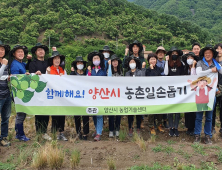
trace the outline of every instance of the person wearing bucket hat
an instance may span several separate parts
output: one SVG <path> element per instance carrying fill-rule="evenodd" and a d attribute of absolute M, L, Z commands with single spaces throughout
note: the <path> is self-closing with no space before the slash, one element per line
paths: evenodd
<path fill-rule="evenodd" d="M 108 45 L 105 45 L 103 48 L 103 50 L 100 50 L 98 51 L 104 55 L 104 58 L 105 70 L 109 69 L 108 68 L 108 61 L 110 58 L 114 53 L 115 52 L 111 51 Z"/>
<path fill-rule="evenodd" d="M 180 59 L 180 58 L 183 54 L 183 52 L 182 51 L 177 49 L 176 47 L 172 47 L 167 53 L 166 59 L 166 63 L 164 69 L 164 74 L 170 76 L 177 76 L 184 75 L 184 67 Z M 169 113 L 168 116 L 169 127 L 170 129 L 169 134 L 172 138 L 174 136 L 179 137 L 178 127 L 180 118 L 180 113 Z"/>
<path fill-rule="evenodd" d="M 74 116 L 75 121 L 76 131 L 80 140 L 87 140 L 87 136 L 89 132 L 89 116 Z M 75 61 L 72 62 L 72 66 L 73 66 L 75 71 L 71 71 L 71 74 L 70 75 L 82 76 L 86 76 L 86 72 L 83 70 L 86 68 L 86 64 L 87 62 L 83 60 L 83 57 L 81 56 L 77 56 L 75 60 Z M 83 122 L 83 133 L 82 135 L 81 128 L 81 118 Z"/>
<path fill-rule="evenodd" d="M 0 146 L 5 146 L 3 147 L 10 146 L 11 144 L 7 139 L 8 134 L 8 130 L 9 120 L 11 112 L 11 100 L 10 91 L 8 85 L 8 79 L 9 75 L 8 66 L 8 60 L 4 58 L 9 52 L 10 50 L 10 46 L 8 45 L 3 44 L 1 40 L 0 43 L 0 88 L 0 104 L 1 122 L 1 127 L 0 142 Z"/>
<path fill-rule="evenodd" d="M 212 122 L 212 134 L 215 134 L 216 133 L 215 128 L 216 116 L 217 104 L 219 104 L 220 112 L 220 121 L 221 127 L 219 131 L 222 135 L 222 98 L 221 96 L 217 96 L 216 99 L 216 106 L 214 108 Z M 219 43 L 215 45 L 214 48 L 218 53 L 218 56 L 216 57 L 217 63 L 218 61 L 221 66 L 222 64 L 222 43 Z M 218 76 L 218 86 L 221 86 L 222 84 L 222 74 L 219 73 Z M 218 93 L 221 92 L 220 90 Z"/>
<path fill-rule="evenodd" d="M 218 55 L 217 51 L 213 48 L 213 46 L 209 44 L 210 45 L 206 45 L 200 52 L 200 56 L 202 59 L 197 62 L 196 71 L 197 75 L 201 76 L 205 76 L 211 73 L 218 73 L 222 74 L 222 71 L 221 66 L 216 60 L 217 55 Z M 206 111 L 205 114 L 206 119 L 205 126 L 205 142 L 206 144 L 210 144 L 212 143 L 211 139 L 212 135 L 212 120 L 213 112 L 214 108 L 213 109 L 212 111 Z M 195 142 L 200 142 L 200 135 L 202 128 L 203 111 L 196 113 L 195 126 L 195 132 L 194 130 L 195 138 Z M 215 107 L 216 102 L 216 98 L 215 97 L 214 103 L 214 107 Z M 218 90 L 217 93 L 219 92 Z"/>
<path fill-rule="evenodd" d="M 29 69 L 29 65 L 31 61 L 32 56 L 30 55 L 28 55 L 28 48 L 25 46 L 17 45 L 13 47 L 13 48 L 10 52 L 10 54 L 9 54 L 11 58 L 15 58 L 14 59 L 11 64 L 10 69 L 11 74 L 29 74 L 29 73 L 25 71 Z M 16 137 L 16 139 L 18 139 L 21 141 L 27 141 L 31 139 L 27 138 L 24 132 L 24 130 L 23 123 L 26 117 L 26 114 L 22 112 L 17 112 L 15 123 Z M 25 55 L 27 55 L 28 62 L 27 64 L 21 61 L 23 60 Z"/>
<path fill-rule="evenodd" d="M 138 69 L 140 66 L 140 60 L 132 55 L 133 56 L 128 57 L 125 62 L 125 67 L 129 69 L 128 70 L 125 75 L 126 77 L 130 77 L 145 76 L 145 73 L 146 69 L 145 71 L 146 62 L 143 62 L 142 69 L 143 70 Z M 129 134 L 128 134 L 131 138 L 133 135 L 133 129 L 134 115 L 129 115 L 128 118 Z M 140 135 L 140 131 L 142 119 L 142 115 L 136 115 L 137 132 L 138 135 Z"/>
<path fill-rule="evenodd" d="M 196 75 L 196 66 L 198 59 L 196 55 L 192 52 L 188 52 L 190 53 L 185 54 L 182 56 L 182 60 L 185 64 L 185 75 Z M 196 112 L 188 112 L 190 113 L 185 113 L 185 125 L 187 129 L 186 134 L 192 136 L 194 135 L 195 121 L 196 116 Z"/>
<path fill-rule="evenodd" d="M 67 75 L 66 71 L 60 66 L 63 61 L 65 60 L 65 56 L 64 55 L 60 55 L 56 48 L 57 47 L 52 47 L 53 53 L 52 51 L 52 55 L 49 59 L 48 57 L 48 63 L 49 67 L 47 67 L 46 74 L 57 75 L 61 75 L 59 76 L 66 75 Z M 57 136 L 57 140 L 69 141 L 68 140 L 64 134 L 65 120 L 65 116 L 51 116 L 52 118 L 52 123 L 51 132 L 54 133 L 58 131 L 60 133 Z"/>
<path fill-rule="evenodd" d="M 158 67 L 157 64 L 157 55 L 153 53 L 150 53 L 148 56 L 147 60 L 149 64 L 148 70 L 147 68 L 146 71 L 145 76 L 161 76 L 162 71 L 163 73 L 163 68 Z M 164 132 L 163 125 L 162 119 L 163 121 L 163 115 L 161 114 L 156 115 L 156 116 L 152 114 L 148 116 L 148 127 L 149 125 L 151 135 L 156 135 L 156 132 L 154 127 L 155 117 L 157 120 L 158 124 L 157 129 L 162 133 Z"/>
<path fill-rule="evenodd" d="M 143 45 L 138 41 L 136 40 L 131 44 L 128 46 L 130 47 L 125 49 L 125 54 L 124 58 L 123 63 L 125 63 L 125 61 L 129 56 L 133 56 L 132 55 L 140 60 L 140 64 L 139 69 L 143 68 L 142 67 L 143 62 L 145 62 L 145 61 L 144 57 L 142 53 L 143 49 Z M 124 67 L 125 69 L 125 66 Z"/>
<path fill-rule="evenodd" d="M 121 60 L 115 53 L 114 55 L 112 55 L 110 60 L 108 62 L 109 66 L 108 71 L 108 76 L 111 77 L 118 77 L 123 76 L 123 74 L 121 68 L 122 61 Z M 121 120 L 121 116 L 115 115 L 117 116 L 109 116 L 109 136 L 110 138 L 114 137 L 114 133 L 116 137 L 119 137 L 119 133 Z M 114 132 L 115 129 L 115 134 Z"/>
<path fill-rule="evenodd" d="M 208 109 L 209 97 L 209 93 L 217 80 L 216 76 L 212 81 L 210 77 L 204 76 L 203 77 L 199 77 L 196 81 L 188 80 L 189 85 L 190 83 L 191 90 L 196 92 L 196 96 L 195 99 L 197 110 L 195 122 L 195 132 L 194 130 L 195 138 L 195 143 L 199 143 L 201 140 L 200 136 L 202 129 L 202 123 L 203 113 L 205 110 L 205 122 L 204 129 L 205 137 L 204 142 L 207 144 L 212 144 L 211 139 L 212 135 L 211 131 L 212 123 L 212 114 L 213 110 L 211 111 L 207 111 Z"/>
<path fill-rule="evenodd" d="M 107 76 L 107 73 L 105 69 L 104 62 L 104 56 L 103 54 L 96 51 L 95 51 L 88 54 L 88 62 L 89 60 L 91 62 L 91 66 L 88 66 L 87 75 L 90 76 Z M 95 132 L 91 135 L 93 136 L 95 141 L 100 141 L 101 139 L 102 132 L 103 128 L 103 116 L 93 116 L 93 119 L 95 127 Z"/>
<path fill-rule="evenodd" d="M 34 73 L 38 75 L 45 74 L 48 65 L 47 60 L 44 60 L 45 55 L 49 50 L 47 46 L 40 44 L 42 43 L 37 43 L 31 50 L 32 54 L 36 56 L 31 62 L 29 66 L 29 71 L 30 73 Z M 47 134 L 47 129 L 49 120 L 49 116 L 47 115 L 35 115 L 35 119 L 36 133 L 42 134 L 42 138 L 49 141 L 53 139 Z"/>
<path fill-rule="evenodd" d="M 198 61 L 200 59 L 199 56 L 200 51 L 201 49 L 201 45 L 197 42 L 196 42 L 192 44 L 192 52 L 196 55 L 194 56 L 198 57 Z"/>

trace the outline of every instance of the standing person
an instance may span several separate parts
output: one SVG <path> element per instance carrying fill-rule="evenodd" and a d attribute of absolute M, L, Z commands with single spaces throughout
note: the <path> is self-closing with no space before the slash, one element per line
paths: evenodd
<path fill-rule="evenodd" d="M 162 71 L 163 73 L 163 69 L 162 67 L 158 67 L 157 64 L 157 55 L 153 53 L 151 53 L 150 55 L 149 53 L 147 60 L 149 64 L 149 66 L 147 70 L 146 68 L 145 76 L 161 76 Z M 148 120 L 148 124 L 150 129 L 151 135 L 156 135 L 156 132 L 154 127 L 155 117 L 157 118 L 157 123 L 158 121 L 157 125 L 158 129 L 162 134 L 164 131 L 162 124 L 163 116 L 164 115 L 160 114 L 156 115 L 152 114 L 150 116 L 149 114 Z"/>
<path fill-rule="evenodd" d="M 95 52 L 91 52 L 88 56 L 88 61 L 90 61 L 92 63 L 90 67 L 89 65 L 88 68 L 87 75 L 90 76 L 107 76 L 107 75 L 104 64 L 104 55 L 101 53 L 94 51 Z M 101 139 L 102 132 L 103 128 L 103 116 L 93 116 L 94 123 L 96 131 L 94 132 L 92 136 L 93 136 L 95 141 L 100 141 Z"/>
<path fill-rule="evenodd" d="M 48 64 L 46 60 L 44 60 L 45 55 L 49 50 L 47 46 L 40 44 L 42 43 L 37 43 L 31 50 L 32 54 L 36 55 L 36 59 L 35 57 L 31 63 L 30 63 L 29 67 L 29 71 L 30 73 L 34 73 L 37 75 L 41 75 L 46 73 L 46 71 Z M 36 132 L 42 134 L 42 138 L 46 140 L 52 140 L 52 139 L 47 133 L 47 129 L 49 120 L 49 116 L 47 115 L 35 115 L 35 120 Z"/>
<path fill-rule="evenodd" d="M 198 58 L 196 56 L 193 52 L 190 52 L 182 56 L 182 59 L 185 64 L 185 75 L 196 75 L 196 66 Z M 186 134 L 192 136 L 194 135 L 195 122 L 196 116 L 196 112 L 191 112 L 189 113 L 185 113 L 185 125 L 187 129 L 187 130 Z"/>
<path fill-rule="evenodd" d="M 177 76 L 184 75 L 184 67 L 180 59 L 180 58 L 183 54 L 183 52 L 182 51 L 177 49 L 176 47 L 172 47 L 167 53 L 166 60 L 166 62 L 164 70 L 164 74 L 170 76 Z M 169 134 L 172 138 L 174 136 L 179 137 L 178 127 L 180 118 L 180 113 L 171 113 L 169 114 L 168 115 L 169 126 L 170 130 Z"/>
<path fill-rule="evenodd" d="M 10 50 L 10 46 L 8 45 L 3 44 L 1 40 L 0 42 L 0 104 L 1 122 L 1 132 L 0 141 L 0 145 L 6 147 L 11 145 L 11 144 L 7 139 L 8 134 L 8 130 L 9 120 L 11 112 L 11 100 L 10 91 L 8 85 L 8 77 L 9 73 L 8 66 L 8 60 L 3 57 L 7 56 Z"/>
<path fill-rule="evenodd" d="M 201 48 L 200 44 L 197 42 L 196 42 L 192 44 L 192 52 L 194 53 L 196 57 L 198 57 L 198 60 L 202 59 L 200 57 L 199 59 L 200 56 L 199 55 Z"/>
<path fill-rule="evenodd" d="M 219 132 L 222 134 L 222 99 L 220 95 L 218 98 L 217 96 L 216 102 L 216 106 L 214 108 L 212 122 L 212 135 L 216 133 L 215 128 L 216 110 L 217 103 L 218 105 L 219 103 L 220 115 L 220 121 L 221 127 Z M 214 48 L 218 53 L 217 58 L 216 56 L 216 61 L 222 65 L 222 43 L 219 43 L 215 45 Z M 218 73 L 218 86 L 220 85 L 221 87 L 222 83 L 222 74 Z M 217 92 L 220 93 L 220 91 Z"/>
<path fill-rule="evenodd" d="M 127 71 L 125 76 L 131 77 L 144 76 L 145 74 L 145 72 L 140 70 L 139 68 L 141 64 L 140 65 L 140 60 L 137 58 L 133 56 L 128 57 L 125 61 L 125 67 L 128 68 L 128 71 Z M 129 115 L 128 118 L 129 134 L 130 137 L 134 136 L 133 135 L 133 127 L 134 115 Z M 140 136 L 140 132 L 142 117 L 142 115 L 136 115 L 136 122 L 137 128 L 137 132 Z M 143 62 L 142 68 L 144 69 L 146 65 L 146 62 Z"/>
<path fill-rule="evenodd" d="M 76 131 L 80 140 L 87 140 L 87 136 L 89 132 L 89 116 L 74 116 L 75 122 Z M 85 72 L 87 62 L 83 60 L 82 56 L 77 56 L 75 60 L 75 61 L 72 62 L 72 66 L 73 66 L 75 71 L 72 71 L 70 75 L 82 76 L 86 76 L 86 70 Z M 83 134 L 82 136 L 81 127 L 81 118 L 83 121 Z"/>
<path fill-rule="evenodd" d="M 165 76 L 164 72 L 165 62 L 164 58 L 166 54 L 166 51 L 164 47 L 160 46 L 159 46 L 156 51 L 157 58 L 157 62 L 156 64 L 160 69 L 161 67 L 163 71 L 161 72 L 161 76 Z M 169 128 L 167 122 L 167 114 L 162 114 L 162 116 L 164 120 L 163 124 L 165 128 Z"/>
<path fill-rule="evenodd" d="M 47 67 L 46 74 L 58 75 L 62 76 L 63 75 L 67 75 L 66 71 L 60 66 L 60 65 L 63 61 L 64 63 L 65 57 L 64 55 L 60 55 L 56 48 L 57 47 L 53 47 L 52 57 L 48 58 L 48 63 L 49 67 Z M 59 131 L 59 134 L 57 136 L 57 140 L 69 141 L 68 140 L 64 134 L 65 120 L 65 116 L 52 116 L 52 127 L 51 129 L 52 133 Z"/>
<path fill-rule="evenodd" d="M 103 50 L 100 50 L 98 51 L 104 55 L 104 60 L 105 70 L 109 69 L 108 68 L 108 62 L 110 59 L 110 58 L 114 53 L 115 52 L 111 51 L 108 45 L 105 45 L 103 48 Z"/>
<path fill-rule="evenodd" d="M 205 76 L 211 73 L 215 73 L 219 72 L 221 75 L 222 73 L 221 65 L 214 59 L 216 58 L 218 53 L 216 51 L 211 45 L 207 45 L 207 46 L 200 50 L 200 57 L 203 57 L 202 60 L 198 61 L 196 69 L 196 72 L 198 76 Z M 212 139 L 212 132 L 211 134 L 212 126 L 212 120 L 213 110 L 211 111 L 206 111 L 205 114 L 205 123 L 204 128 L 205 138 L 204 142 L 207 144 L 212 144 L 211 137 Z M 196 113 L 195 126 L 195 132 L 194 130 L 195 138 L 195 142 L 199 143 L 201 141 L 201 137 L 200 137 L 202 129 L 202 123 L 203 115 L 203 111 Z M 216 102 L 216 97 L 215 99 L 215 104 Z"/>
<path fill-rule="evenodd" d="M 10 70 L 11 74 L 29 74 L 29 73 L 25 71 L 29 69 L 29 65 L 31 61 L 32 56 L 30 55 L 28 55 L 28 48 L 25 46 L 17 45 L 15 46 L 14 46 L 10 53 L 10 57 L 15 59 L 11 62 Z M 21 112 L 17 112 L 15 123 L 16 137 L 16 139 L 18 139 L 21 141 L 26 141 L 30 140 L 30 139 L 26 137 L 24 132 L 24 128 L 23 124 L 26 117 L 26 113 Z M 23 60 L 25 55 L 27 55 L 28 62 L 27 64 L 21 61 Z"/>
<path fill-rule="evenodd" d="M 119 77 L 119 76 L 123 76 L 122 69 L 121 71 L 121 66 L 122 62 L 120 58 L 118 58 L 116 54 L 115 54 L 111 56 L 111 60 L 108 61 L 109 67 L 108 72 L 108 76 Z M 116 116 L 109 116 L 109 137 L 114 137 L 114 131 L 115 129 L 115 134 L 117 138 L 119 135 L 120 126 L 121 120 L 121 116 L 116 115 Z M 116 117 L 116 119 L 114 118 Z M 115 119 L 115 122 L 114 120 Z"/>

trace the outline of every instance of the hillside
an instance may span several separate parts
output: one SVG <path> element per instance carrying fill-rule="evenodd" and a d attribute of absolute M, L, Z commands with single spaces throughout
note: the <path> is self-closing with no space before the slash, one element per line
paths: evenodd
<path fill-rule="evenodd" d="M 222 19 L 222 1 L 218 0 L 210 0 L 212 1 L 204 0 L 199 1 L 197 0 L 192 0 L 194 1 L 188 0 L 134 0 L 133 2 L 144 7 L 154 10 L 160 13 L 168 14 L 177 16 L 178 17 L 183 20 L 187 20 L 192 22 L 207 30 L 214 36 L 213 38 L 214 42 L 217 42 L 222 41 L 221 29 L 222 27 L 222 22 L 221 17 Z"/>

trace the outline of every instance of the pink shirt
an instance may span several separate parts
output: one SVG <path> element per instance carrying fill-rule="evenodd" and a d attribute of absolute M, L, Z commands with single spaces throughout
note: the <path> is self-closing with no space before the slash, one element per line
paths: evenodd
<path fill-rule="evenodd" d="M 205 89 L 199 89 L 199 96 L 196 95 L 196 103 L 198 104 L 202 104 L 209 103 L 209 91 L 212 89 L 209 87 L 207 87 L 208 91 L 206 96 L 205 93 Z M 196 88 L 195 91 L 197 90 Z"/>

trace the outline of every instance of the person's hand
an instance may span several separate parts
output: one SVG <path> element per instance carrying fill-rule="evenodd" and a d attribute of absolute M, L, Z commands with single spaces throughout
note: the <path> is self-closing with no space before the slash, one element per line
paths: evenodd
<path fill-rule="evenodd" d="M 169 55 L 168 55 L 165 57 L 166 61 L 169 61 Z"/>
<path fill-rule="evenodd" d="M 47 72 L 50 73 L 51 69 L 50 67 L 47 67 Z"/>
<path fill-rule="evenodd" d="M 187 82 L 191 84 L 192 82 L 192 80 L 188 80 Z"/>
<path fill-rule="evenodd" d="M 8 77 L 8 81 L 10 81 L 10 77 L 13 75 L 11 73 Z"/>
<path fill-rule="evenodd" d="M 60 76 L 64 75 L 64 73 L 60 73 Z"/>
<path fill-rule="evenodd" d="M 75 71 L 73 66 L 72 68 L 71 66 L 71 71 Z"/>
<path fill-rule="evenodd" d="M 194 67 L 194 69 L 197 63 L 196 59 L 195 61 L 194 59 L 192 67 Z"/>
<path fill-rule="evenodd" d="M 111 60 L 109 60 L 108 62 L 109 66 L 111 64 Z"/>
<path fill-rule="evenodd" d="M 27 75 L 30 75 L 30 73 L 28 72 L 24 73 Z"/>
<path fill-rule="evenodd" d="M 7 65 L 8 64 L 8 60 L 4 58 L 2 60 L 2 64 Z"/>
<path fill-rule="evenodd" d="M 154 69 L 154 68 L 153 64 L 150 64 L 150 68 L 153 69 Z"/>
<path fill-rule="evenodd" d="M 91 66 L 88 66 L 87 68 L 90 73 L 91 73 Z"/>
<path fill-rule="evenodd" d="M 215 67 L 211 69 L 213 73 L 217 72 L 217 71 L 216 67 Z"/>
<path fill-rule="evenodd" d="M 27 57 L 28 60 L 31 60 L 32 59 L 32 55 L 28 54 Z"/>
<path fill-rule="evenodd" d="M 52 47 L 53 52 L 54 51 L 57 51 L 57 48 L 56 47 Z"/>
<path fill-rule="evenodd" d="M 222 92 L 218 91 L 217 90 L 216 94 L 220 94 Z"/>
<path fill-rule="evenodd" d="M 126 49 L 125 47 L 125 57 L 126 55 L 127 57 L 129 50 L 128 46 Z"/>
<path fill-rule="evenodd" d="M 143 62 L 142 64 L 142 68 L 145 68 L 146 66 L 146 62 Z"/>
<path fill-rule="evenodd" d="M 41 75 L 41 71 L 38 70 L 35 74 L 37 75 Z"/>

